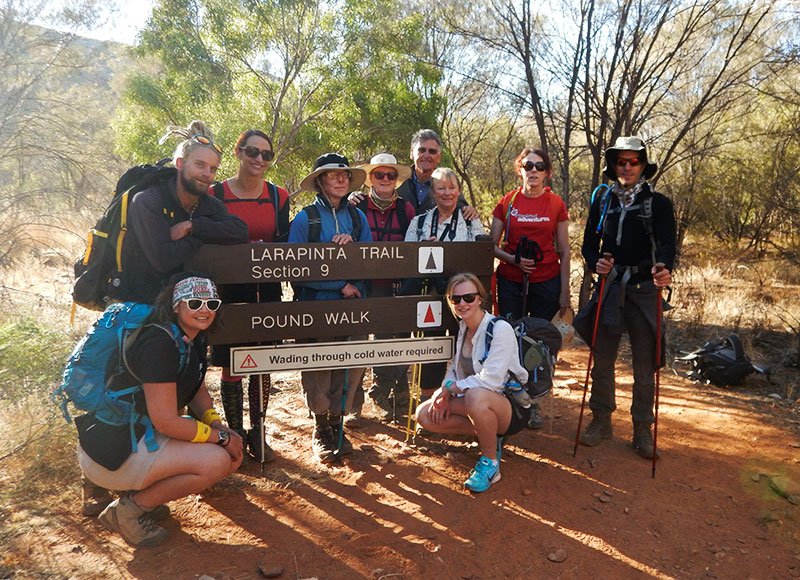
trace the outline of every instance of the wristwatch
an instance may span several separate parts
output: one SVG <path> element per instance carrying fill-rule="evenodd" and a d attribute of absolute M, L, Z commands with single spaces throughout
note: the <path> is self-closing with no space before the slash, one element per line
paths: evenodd
<path fill-rule="evenodd" d="M 218 436 L 218 440 L 217 444 L 223 447 L 227 446 L 230 440 L 230 434 L 226 431 L 220 430 Z"/>

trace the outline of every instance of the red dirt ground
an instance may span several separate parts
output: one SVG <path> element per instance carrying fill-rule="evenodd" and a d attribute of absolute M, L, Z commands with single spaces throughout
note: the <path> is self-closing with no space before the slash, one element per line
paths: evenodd
<path fill-rule="evenodd" d="M 26 555 L 7 554 L 0 572 L 13 573 L 15 561 L 34 561 L 37 572 L 27 567 L 20 577 L 95 578 L 259 578 L 258 564 L 283 570 L 282 578 L 588 578 L 785 578 L 800 577 L 800 508 L 769 490 L 768 477 L 781 473 L 800 483 L 800 404 L 775 401 L 765 396 L 693 385 L 668 370 L 663 373 L 658 440 L 662 457 L 653 480 L 649 462 L 638 457 L 630 447 L 629 374 L 620 374 L 614 439 L 596 448 L 579 447 L 576 459 L 572 455 L 587 354 L 586 348 L 575 346 L 563 353 L 553 398 L 542 405 L 546 418 L 544 431 L 524 431 L 509 441 L 502 461 L 502 480 L 484 494 L 470 495 L 461 485 L 479 453 L 468 441 L 417 438 L 416 447 L 404 444 L 404 428 L 379 421 L 370 402 L 351 437 L 358 450 L 342 465 L 328 468 L 311 461 L 309 442 L 312 423 L 302 403 L 296 374 L 272 377 L 276 388 L 268 414 L 271 440 L 280 457 L 263 470 L 253 463 L 201 496 L 192 496 L 171 504 L 175 515 L 166 522 L 171 538 L 162 547 L 134 550 L 95 521 L 80 516 L 77 483 L 67 502 L 54 506 L 49 515 L 13 514 L 30 528 Z M 562 562 L 548 560 L 558 552 Z"/>

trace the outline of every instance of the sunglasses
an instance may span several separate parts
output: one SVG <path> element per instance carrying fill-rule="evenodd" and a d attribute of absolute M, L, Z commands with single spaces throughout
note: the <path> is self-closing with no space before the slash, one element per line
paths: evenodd
<path fill-rule="evenodd" d="M 535 162 L 528 160 L 520 164 L 520 167 L 524 169 L 526 172 L 530 172 L 535 168 L 537 172 L 542 172 L 546 171 L 547 167 L 546 163 L 542 161 L 537 161 Z"/>
<path fill-rule="evenodd" d="M 460 304 L 463 298 L 465 303 L 470 304 L 474 302 L 479 295 L 478 293 L 467 293 L 460 295 L 452 295 L 450 298 L 450 302 L 456 305 Z"/>
<path fill-rule="evenodd" d="M 353 174 L 349 171 L 329 171 L 323 174 L 328 179 L 336 181 L 350 181 Z"/>
<path fill-rule="evenodd" d="M 632 167 L 637 167 L 643 162 L 638 158 L 618 158 L 616 161 L 616 165 L 620 167 L 625 167 L 623 166 L 629 165 Z"/>
<path fill-rule="evenodd" d="M 417 149 L 417 153 L 419 154 L 423 154 L 427 152 L 427 153 L 431 155 L 435 155 L 439 153 L 439 149 L 438 148 L 434 148 L 418 147 Z"/>
<path fill-rule="evenodd" d="M 191 137 L 191 139 L 203 145 L 211 146 L 219 155 L 223 154 L 221 147 L 203 135 L 198 135 L 196 134 Z"/>
<path fill-rule="evenodd" d="M 252 159 L 257 159 L 260 154 L 262 158 L 266 163 L 274 159 L 274 151 L 265 149 L 261 150 L 254 146 L 245 146 L 243 147 L 239 147 L 239 150 L 244 152 L 246 156 Z"/>
<path fill-rule="evenodd" d="M 398 178 L 398 173 L 394 172 L 388 172 L 374 171 L 370 174 L 373 179 L 380 181 L 384 179 L 389 179 L 387 180 L 393 181 Z"/>
<path fill-rule="evenodd" d="M 215 298 L 208 299 L 190 298 L 188 299 L 182 299 L 182 300 L 190 311 L 197 311 L 201 309 L 201 307 L 205 305 L 208 310 L 213 312 L 218 310 L 223 302 L 219 299 Z"/>

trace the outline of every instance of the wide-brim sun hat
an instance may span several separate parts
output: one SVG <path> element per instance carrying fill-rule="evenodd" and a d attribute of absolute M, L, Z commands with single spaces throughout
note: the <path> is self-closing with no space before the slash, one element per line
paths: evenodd
<path fill-rule="evenodd" d="M 656 163 L 649 161 L 646 146 L 641 138 L 633 136 L 617 137 L 613 147 L 609 147 L 605 152 L 605 157 L 606 165 L 603 171 L 605 175 L 616 182 L 617 176 L 615 168 L 617 159 L 619 152 L 624 151 L 643 152 L 645 167 L 643 171 L 643 178 L 648 179 L 654 176 L 658 167 Z"/>
<path fill-rule="evenodd" d="M 316 192 L 317 190 L 314 186 L 317 177 L 327 171 L 338 170 L 347 170 L 351 174 L 348 191 L 354 191 L 360 188 L 363 184 L 367 175 L 363 169 L 356 167 L 350 167 L 348 159 L 344 156 L 337 153 L 327 153 L 318 157 L 314 165 L 314 170 L 303 179 L 300 184 L 300 189 L 305 191 Z"/>
<path fill-rule="evenodd" d="M 372 157 L 369 163 L 357 167 L 366 172 L 366 176 L 365 183 L 368 187 L 372 187 L 370 174 L 376 167 L 390 167 L 396 170 L 398 175 L 397 182 L 398 185 L 411 177 L 411 168 L 407 165 L 398 164 L 396 157 L 388 153 L 381 153 Z"/>

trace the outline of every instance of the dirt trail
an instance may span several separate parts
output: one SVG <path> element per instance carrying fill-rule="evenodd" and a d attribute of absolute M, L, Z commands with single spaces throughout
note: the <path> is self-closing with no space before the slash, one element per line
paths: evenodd
<path fill-rule="evenodd" d="M 40 572 L 62 577 L 195 578 L 206 573 L 217 578 L 257 578 L 261 560 L 283 569 L 282 578 L 586 578 L 632 578 L 649 576 L 683 578 L 800 578 L 800 508 L 768 490 L 768 475 L 783 474 L 800 483 L 800 415 L 797 409 L 764 396 L 695 386 L 667 371 L 662 377 L 659 447 L 663 457 L 653 480 L 649 462 L 637 457 L 630 446 L 629 393 L 631 376 L 620 376 L 614 439 L 594 449 L 579 447 L 577 458 L 571 457 L 587 351 L 575 346 L 564 353 L 558 372 L 560 385 L 543 405 L 547 422 L 541 432 L 526 431 L 511 439 L 503 457 L 502 480 L 481 496 L 466 494 L 461 485 L 477 457 L 477 448 L 467 441 L 417 438 L 417 447 L 405 446 L 403 429 L 380 422 L 369 402 L 352 438 L 357 450 L 343 466 L 325 468 L 311 461 L 309 446 L 311 423 L 300 399 L 297 375 L 274 376 L 276 388 L 268 415 L 273 445 L 280 457 L 261 474 L 254 463 L 202 496 L 193 496 L 171 504 L 176 515 L 166 523 L 172 537 L 160 548 L 135 550 L 91 520 L 78 516 L 78 486 L 46 515 L 14 514 L 30 526 L 29 553 Z M 6 571 L 13 570 L 14 554 L 6 556 Z M 561 550 L 562 563 L 547 560 Z"/>

